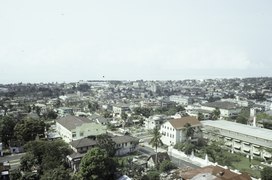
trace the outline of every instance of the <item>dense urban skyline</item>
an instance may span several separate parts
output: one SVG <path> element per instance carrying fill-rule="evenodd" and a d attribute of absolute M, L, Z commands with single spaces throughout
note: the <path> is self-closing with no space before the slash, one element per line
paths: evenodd
<path fill-rule="evenodd" d="M 14 2 L 4 1 L 0 2 L 0 61 L 1 65 L 0 78 L 0 83 L 33 82 L 66 82 L 93 79 L 122 79 L 133 80 L 137 79 L 156 80 L 175 80 L 189 78 L 203 79 L 208 78 L 220 78 L 266 76 L 271 76 L 272 58 L 270 51 L 272 43 L 271 31 L 272 27 L 271 20 L 272 12 L 270 11 L 271 1 L 214 1 L 137 1 L 82 1 L 78 2 L 70 1 L 38 1 L 31 0 Z"/>

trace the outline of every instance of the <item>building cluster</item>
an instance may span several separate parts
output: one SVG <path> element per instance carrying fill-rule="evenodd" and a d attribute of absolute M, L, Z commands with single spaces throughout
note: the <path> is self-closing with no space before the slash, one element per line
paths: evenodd
<path fill-rule="evenodd" d="M 194 135 L 189 137 L 192 142 L 202 137 L 210 141 L 222 141 L 227 149 L 233 153 L 242 153 L 251 158 L 258 157 L 266 160 L 271 159 L 272 135 L 272 119 L 256 119 L 257 113 L 263 113 L 270 117 L 272 113 L 272 78 L 251 78 L 237 79 L 218 79 L 196 80 L 168 81 L 81 81 L 74 83 L 64 83 L 14 84 L 0 85 L 0 116 L 11 116 L 19 120 L 26 117 L 34 118 L 54 119 L 50 128 L 45 131 L 45 136 L 48 140 L 63 139 L 75 151 L 67 157 L 67 161 L 72 169 L 78 171 L 80 160 L 89 149 L 97 146 L 97 136 L 105 134 L 110 135 L 117 148 L 116 156 L 121 156 L 137 150 L 139 139 L 131 130 L 136 124 L 140 132 L 147 132 L 152 130 L 156 127 L 160 128 L 161 139 L 164 145 L 173 146 L 188 139 L 188 126 L 194 130 Z M 206 176 L 215 176 L 227 174 L 227 170 L 213 168 L 219 173 L 212 174 L 212 168 L 207 168 Z M 245 110 L 251 111 L 244 124 L 239 123 L 238 117 Z M 196 178 L 188 173 L 185 177 Z M 152 156 L 146 162 L 152 161 Z M 117 129 L 116 135 L 112 132 Z M 182 107 L 178 111 L 176 107 Z"/>

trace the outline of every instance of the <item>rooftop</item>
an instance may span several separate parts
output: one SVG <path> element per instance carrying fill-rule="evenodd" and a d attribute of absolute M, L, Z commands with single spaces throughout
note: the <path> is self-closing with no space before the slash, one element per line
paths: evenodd
<path fill-rule="evenodd" d="M 205 121 L 201 121 L 201 123 L 205 126 L 210 126 L 226 130 L 239 133 L 242 134 L 268 140 L 271 141 L 272 141 L 272 130 L 267 129 L 258 127 L 254 127 L 249 125 L 246 125 L 238 123 L 228 121 L 224 120 L 214 120 L 216 121 L 211 120 L 207 120 Z"/>
<path fill-rule="evenodd" d="M 211 102 L 203 104 L 203 106 L 214 107 L 214 108 L 225 109 L 234 109 L 238 107 L 240 107 L 235 103 L 224 101 L 217 101 L 215 102 Z"/>
<path fill-rule="evenodd" d="M 89 138 L 84 138 L 70 142 L 71 146 L 75 148 L 80 148 L 90 146 L 94 146 L 98 143 L 94 140 Z"/>
<path fill-rule="evenodd" d="M 123 136 L 116 136 L 112 137 L 112 139 L 116 144 L 120 144 L 123 143 L 136 141 L 136 142 L 140 140 L 136 138 L 131 136 L 125 135 Z"/>
<path fill-rule="evenodd" d="M 84 117 L 80 117 L 69 115 L 70 116 L 66 116 L 61 118 L 55 121 L 60 124 L 64 127 L 69 130 L 75 129 L 77 127 L 87 123 L 91 123 L 91 119 L 90 121 L 88 118 Z"/>
<path fill-rule="evenodd" d="M 184 126 L 188 123 L 192 125 L 190 126 L 194 126 L 201 125 L 200 121 L 195 117 L 189 116 L 185 117 L 181 117 L 183 118 L 169 120 L 169 123 L 176 129 L 180 129 L 184 128 Z"/>
<path fill-rule="evenodd" d="M 181 172 L 181 177 L 184 179 L 202 179 L 221 180 L 251 180 L 251 178 L 249 175 L 241 173 L 236 173 L 228 169 L 222 168 L 224 167 L 214 166 L 206 166 L 206 167 L 194 169 L 186 172 Z"/>

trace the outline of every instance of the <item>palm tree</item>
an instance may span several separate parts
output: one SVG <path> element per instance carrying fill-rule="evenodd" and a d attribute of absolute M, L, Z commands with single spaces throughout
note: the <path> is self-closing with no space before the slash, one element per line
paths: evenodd
<path fill-rule="evenodd" d="M 160 138 L 161 138 L 161 133 L 160 135 L 159 127 L 156 126 L 153 130 L 152 134 L 153 136 L 149 143 L 149 145 L 150 143 L 152 147 L 155 147 L 156 151 L 156 158 L 155 162 L 157 165 L 158 161 L 157 154 L 157 150 L 158 146 L 164 145 L 163 144 Z"/>
<path fill-rule="evenodd" d="M 211 114 L 211 118 L 214 120 L 216 120 L 220 118 L 220 110 L 221 109 L 217 108 L 214 110 L 213 111 Z"/>
<path fill-rule="evenodd" d="M 186 141 L 190 140 L 194 135 L 195 131 L 193 127 L 192 127 L 190 123 L 187 123 L 183 126 L 185 127 L 185 131 L 184 129 L 185 133 Z"/>

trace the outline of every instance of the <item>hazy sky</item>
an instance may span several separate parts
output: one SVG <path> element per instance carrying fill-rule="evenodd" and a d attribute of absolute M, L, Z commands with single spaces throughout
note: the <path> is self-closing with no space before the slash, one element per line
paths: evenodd
<path fill-rule="evenodd" d="M 53 82 L 57 81 L 64 82 L 94 79 L 116 79 L 133 80 L 138 79 L 151 80 L 174 80 L 188 78 L 202 78 L 264 76 L 272 76 L 272 0 L 266 0 L 171 0 L 125 0 L 121 1 L 117 0 L 84 0 L 1 0 L 0 5 L 0 83 L 23 82 Z"/>

